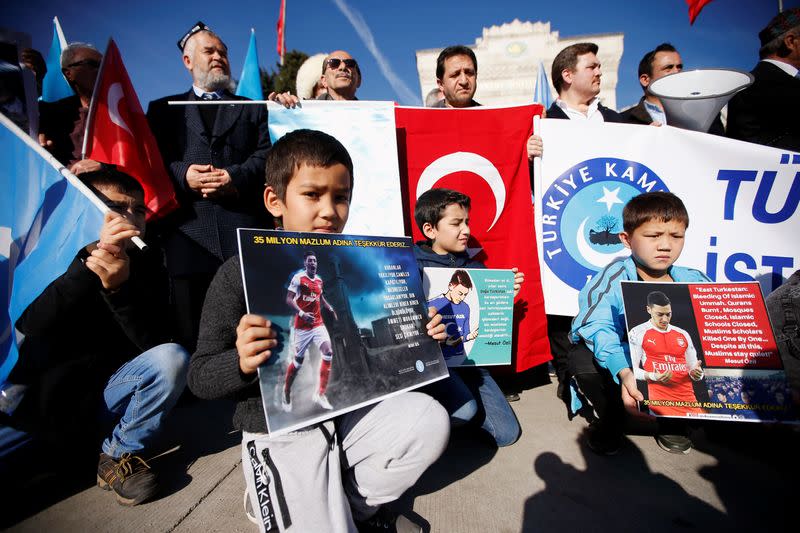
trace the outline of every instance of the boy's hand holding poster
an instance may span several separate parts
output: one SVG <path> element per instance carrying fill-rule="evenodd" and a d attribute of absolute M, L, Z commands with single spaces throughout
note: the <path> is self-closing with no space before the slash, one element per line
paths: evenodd
<path fill-rule="evenodd" d="M 622 286 L 631 362 L 637 384 L 645 399 L 640 404 L 641 410 L 657 416 L 754 421 L 796 421 L 796 412 L 758 283 L 663 283 L 622 281 Z"/>
<path fill-rule="evenodd" d="M 514 275 L 511 270 L 438 268 L 426 267 L 423 272 L 423 289 L 430 307 L 434 307 L 442 315 L 448 336 L 441 348 L 448 367 L 463 366 L 511 364 L 514 291 Z"/>
<path fill-rule="evenodd" d="M 267 317 L 278 334 L 279 342 L 266 364 L 259 368 L 259 379 L 268 428 L 271 434 L 286 433 L 376 402 L 384 398 L 446 377 L 448 372 L 438 344 L 426 334 L 427 308 L 409 238 L 381 237 L 239 229 L 240 257 L 248 312 Z"/>

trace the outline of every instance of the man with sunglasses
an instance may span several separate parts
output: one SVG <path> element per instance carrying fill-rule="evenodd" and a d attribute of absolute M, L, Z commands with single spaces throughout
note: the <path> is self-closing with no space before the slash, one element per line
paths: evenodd
<path fill-rule="evenodd" d="M 318 100 L 358 100 L 355 94 L 361 83 L 361 73 L 357 61 L 347 52 L 339 50 L 329 54 L 323 62 L 320 84 L 325 90 L 315 98 Z M 268 99 L 279 103 L 288 108 L 293 108 L 300 102 L 299 98 L 287 91 L 283 93 L 273 92 L 269 94 Z"/>
<path fill-rule="evenodd" d="M 93 160 L 82 158 L 82 149 L 89 107 L 102 58 L 102 54 L 90 44 L 76 42 L 69 45 L 62 51 L 61 59 L 62 73 L 76 94 L 52 103 L 40 102 L 39 109 L 40 114 L 39 143 L 75 174 L 99 170 L 103 164 Z"/>
<path fill-rule="evenodd" d="M 351 55 L 344 51 L 339 50 L 333 52 L 326 57 L 323 63 L 322 79 L 328 90 L 316 98 L 319 100 L 357 100 L 356 96 L 356 92 L 361 83 L 361 75 L 359 67 L 356 61 Z"/>

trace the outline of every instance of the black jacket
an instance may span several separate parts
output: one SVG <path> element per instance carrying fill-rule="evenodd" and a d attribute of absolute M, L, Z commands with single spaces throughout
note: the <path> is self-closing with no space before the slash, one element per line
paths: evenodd
<path fill-rule="evenodd" d="M 630 108 L 620 114 L 624 122 L 642 125 L 649 125 L 654 121 L 646 109 L 644 103 L 644 97 L 642 97 L 636 106 Z M 725 135 L 725 130 L 719 115 L 717 115 L 709 128 L 708 133 L 716 135 Z"/>
<path fill-rule="evenodd" d="M 415 243 L 413 249 L 416 260 L 421 273 L 424 267 L 463 268 L 485 268 L 484 264 L 471 258 L 465 253 L 459 253 L 457 254 L 449 253 L 442 255 L 435 253 L 429 245 L 423 241 Z"/>
<path fill-rule="evenodd" d="M 754 83 L 749 87 L 736 94 L 729 102 L 727 132 L 729 137 L 746 141 L 800 152 L 800 104 L 800 79 L 791 76 L 773 64 L 766 62 L 759 62 L 755 68 L 751 71 L 755 78 Z"/>
<path fill-rule="evenodd" d="M 145 251 L 131 250 L 130 255 L 130 277 L 116 292 L 110 293 L 104 290 L 98 276 L 85 266 L 84 260 L 88 255 L 84 248 L 75 258 L 65 273 L 52 282 L 28 307 L 17 322 L 16 327 L 25 337 L 20 346 L 19 360 L 9 376 L 9 382 L 30 386 L 14 415 L 16 424 L 21 429 L 47 434 L 76 430 L 95 420 L 105 384 L 120 366 L 147 350 L 168 341 L 170 337 L 166 314 L 169 291 L 161 253 L 155 246 Z"/>
<path fill-rule="evenodd" d="M 605 122 L 624 122 L 624 121 L 620 114 L 600 104 L 597 108 L 603 117 Z M 569 117 L 554 101 L 547 111 L 547 118 L 564 119 L 569 119 Z"/>
<path fill-rule="evenodd" d="M 180 207 L 160 225 L 169 272 L 175 276 L 214 273 L 220 264 L 238 251 L 236 227 L 272 227 L 263 204 L 265 157 L 271 145 L 268 130 L 266 107 L 262 105 L 236 105 L 220 103 L 212 132 L 207 132 L 197 105 L 168 105 L 168 100 L 191 101 L 198 100 L 191 89 L 186 93 L 165 97 L 150 103 L 147 115 L 165 164 L 175 186 Z M 190 164 L 210 164 L 228 171 L 237 192 L 234 196 L 217 199 L 204 199 L 189 188 L 184 178 Z M 226 92 L 223 100 L 248 100 Z"/>

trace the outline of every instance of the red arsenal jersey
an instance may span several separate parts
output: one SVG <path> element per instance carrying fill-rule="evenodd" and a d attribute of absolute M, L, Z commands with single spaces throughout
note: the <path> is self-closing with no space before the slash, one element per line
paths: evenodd
<path fill-rule="evenodd" d="M 667 384 L 647 380 L 649 400 L 660 400 L 680 402 L 697 402 L 689 372 L 697 363 L 696 351 L 688 333 L 680 328 L 670 325 L 664 330 L 659 329 L 649 321 L 633 328 L 629 333 L 632 363 L 637 379 L 645 379 L 645 373 L 661 373 L 672 370 L 672 378 Z M 674 416 L 689 413 L 702 413 L 704 409 L 687 406 L 661 406 L 649 405 L 650 409 L 657 414 Z"/>
<path fill-rule="evenodd" d="M 313 316 L 313 321 L 308 321 L 300 318 L 299 313 L 294 320 L 294 328 L 309 330 L 323 324 L 321 313 L 321 298 L 323 290 L 323 283 L 322 279 L 315 275 L 312 279 L 304 269 L 294 275 L 290 283 L 288 290 L 295 294 L 295 301 L 300 309 L 304 312 Z"/>

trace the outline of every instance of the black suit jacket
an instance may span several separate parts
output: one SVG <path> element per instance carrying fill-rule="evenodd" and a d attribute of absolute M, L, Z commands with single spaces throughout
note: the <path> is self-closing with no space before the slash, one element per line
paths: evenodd
<path fill-rule="evenodd" d="M 221 103 L 212 132 L 206 130 L 197 105 L 171 106 L 166 103 L 170 100 L 193 101 L 198 99 L 192 90 L 185 93 L 166 97 L 150 103 L 147 115 L 169 174 L 174 182 L 181 208 L 161 224 L 168 269 L 173 276 L 213 273 L 229 257 L 237 253 L 236 227 L 271 227 L 263 202 L 266 151 L 270 148 L 266 107 L 261 105 L 234 105 Z M 237 194 L 217 199 L 204 199 L 188 187 L 185 177 L 190 164 L 209 164 L 228 170 Z M 223 100 L 248 100 L 226 92 Z"/>
<path fill-rule="evenodd" d="M 78 160 L 82 146 L 75 146 L 71 135 L 80 119 L 81 102 L 77 94 L 52 102 L 39 101 L 39 133 L 44 135 L 53 143 L 49 150 L 57 160 L 67 167 Z"/>
<path fill-rule="evenodd" d="M 800 80 L 789 75 L 778 67 L 768 62 L 759 62 L 755 68 L 751 71 L 755 78 L 754 83 L 734 96 L 729 103 L 727 133 L 729 137 L 756 143 L 800 152 L 800 84 Z"/>
<path fill-rule="evenodd" d="M 642 125 L 650 125 L 653 121 L 644 104 L 644 97 L 641 98 L 637 105 L 625 111 L 620 114 L 624 122 Z M 717 135 L 725 135 L 725 130 L 719 115 L 717 115 L 706 133 Z"/>
<path fill-rule="evenodd" d="M 600 104 L 597 108 L 603 117 L 605 122 L 625 122 L 620 114 Z M 569 119 L 569 117 L 554 101 L 547 111 L 547 118 L 564 119 Z"/>

